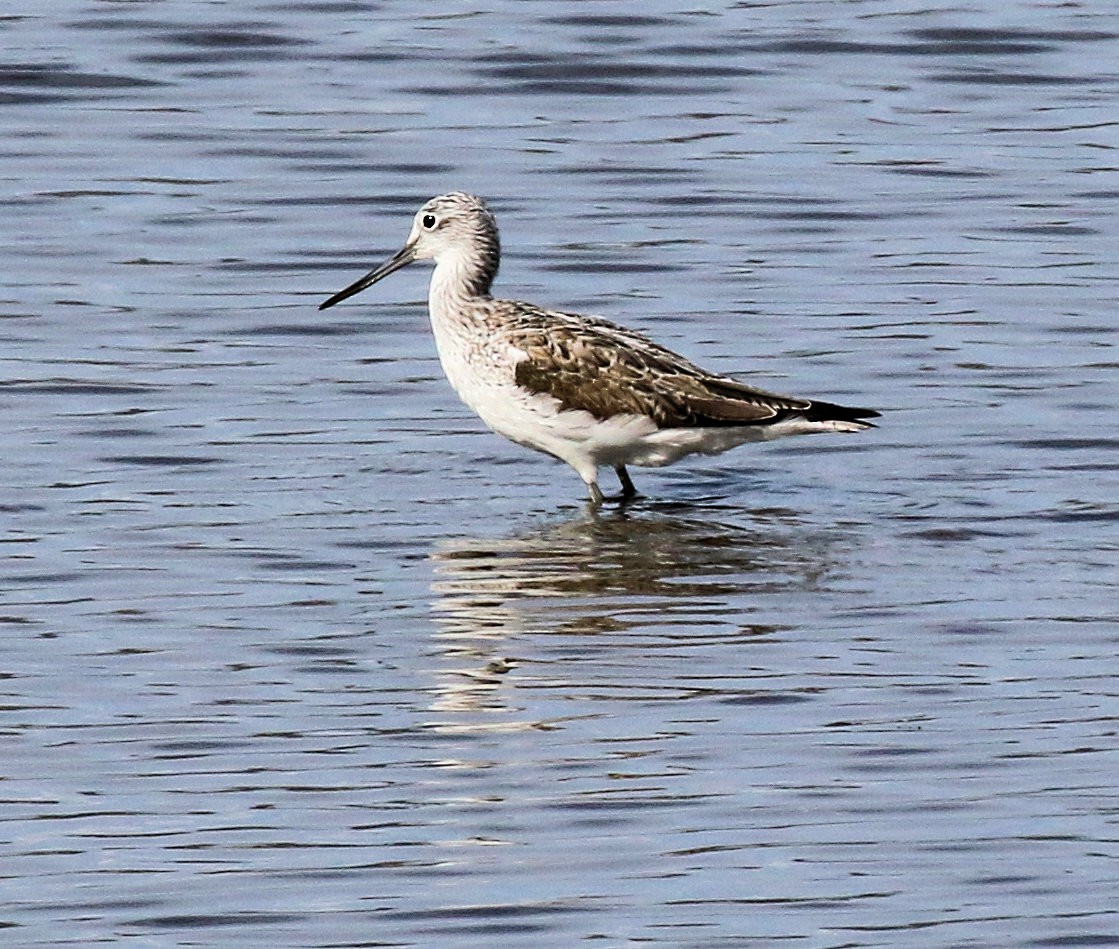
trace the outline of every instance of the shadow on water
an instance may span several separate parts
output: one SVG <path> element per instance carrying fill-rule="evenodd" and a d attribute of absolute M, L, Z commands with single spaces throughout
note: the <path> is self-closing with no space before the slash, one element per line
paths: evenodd
<path fill-rule="evenodd" d="M 756 615 L 757 605 L 776 594 L 818 588 L 837 560 L 840 541 L 835 532 L 802 523 L 796 513 L 783 509 L 754 510 L 643 503 L 626 509 L 584 513 L 563 522 L 520 532 L 506 538 L 459 538 L 440 540 L 432 551 L 434 607 L 438 629 L 438 650 L 448 663 L 440 673 L 434 710 L 453 711 L 492 709 L 505 674 L 521 663 L 560 661 L 566 668 L 591 656 L 597 671 L 621 662 L 632 670 L 635 663 L 685 660 L 692 651 L 770 639 L 787 628 Z"/>

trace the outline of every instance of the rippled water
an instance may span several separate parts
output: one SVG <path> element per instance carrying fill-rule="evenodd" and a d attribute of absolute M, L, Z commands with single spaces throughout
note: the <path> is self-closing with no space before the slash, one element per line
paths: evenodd
<path fill-rule="evenodd" d="M 0 15 L 0 258 L 3 562 L 0 586 L 0 939 L 12 945 L 389 946 L 1067 946 L 1118 945 L 1117 454 L 1117 12 L 1104 4 L 922 5 L 886 0 L 730 6 L 494 2 L 487 9 L 396 3 L 114 3 L 48 2 Z M 314 306 L 398 246 L 420 201 L 455 187 L 487 196 L 504 229 L 502 293 L 634 324 L 708 365 L 769 387 L 883 408 L 882 427 L 854 438 L 794 440 L 633 475 L 650 500 L 592 515 L 571 470 L 487 434 L 442 380 L 424 315 L 425 276 L 418 267 L 323 315 Z"/>

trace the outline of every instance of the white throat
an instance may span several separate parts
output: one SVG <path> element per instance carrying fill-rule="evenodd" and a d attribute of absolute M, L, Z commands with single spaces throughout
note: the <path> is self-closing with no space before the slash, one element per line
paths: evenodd
<path fill-rule="evenodd" d="M 429 309 L 434 331 L 438 334 L 450 328 L 451 324 L 461 324 L 471 308 L 463 305 L 477 298 L 471 290 L 473 272 L 470 254 L 457 250 L 449 250 L 440 254 L 436 260 L 429 287 Z"/>

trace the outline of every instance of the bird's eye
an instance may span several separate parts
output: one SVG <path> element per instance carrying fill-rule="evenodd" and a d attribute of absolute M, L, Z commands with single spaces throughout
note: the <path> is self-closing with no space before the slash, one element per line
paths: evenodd
<path fill-rule="evenodd" d="M 435 215 L 431 214 L 425 214 L 422 219 L 422 225 L 424 228 L 429 230 L 434 228 L 437 222 Z"/>

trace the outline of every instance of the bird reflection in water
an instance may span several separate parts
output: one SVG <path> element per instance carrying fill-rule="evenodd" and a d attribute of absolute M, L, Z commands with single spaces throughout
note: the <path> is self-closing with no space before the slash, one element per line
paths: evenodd
<path fill-rule="evenodd" d="M 433 588 L 439 650 L 444 660 L 431 710 L 454 715 L 437 726 L 455 731 L 501 730 L 548 727 L 549 722 L 516 720 L 507 675 L 518 666 L 517 684 L 563 691 L 571 681 L 572 666 L 594 655 L 598 672 L 624 666 L 626 681 L 632 682 L 632 668 L 659 654 L 685 662 L 694 651 L 773 637 L 784 627 L 772 622 L 773 606 L 765 607 L 767 595 L 812 588 L 834 563 L 837 543 L 834 533 L 801 523 L 797 513 L 779 508 L 742 513 L 741 508 L 705 507 L 699 517 L 694 507 L 655 503 L 604 514 L 588 513 L 565 522 L 503 538 L 455 538 L 439 542 L 430 555 L 434 565 Z M 572 690 L 588 686 L 582 679 Z"/>

